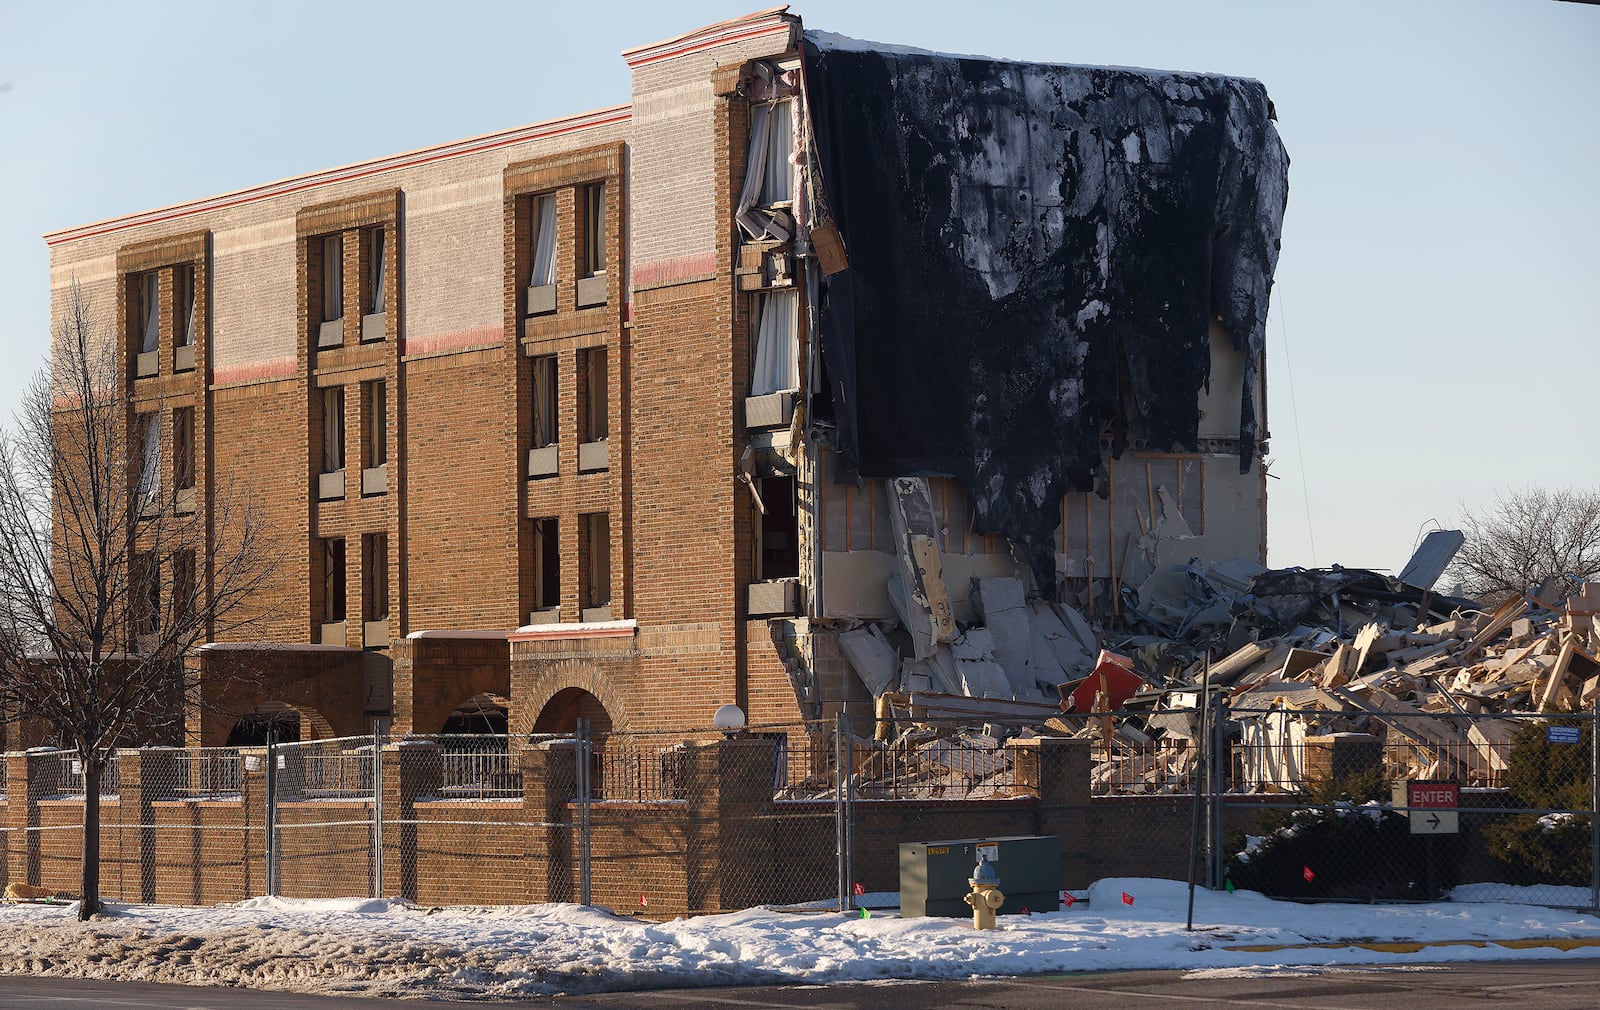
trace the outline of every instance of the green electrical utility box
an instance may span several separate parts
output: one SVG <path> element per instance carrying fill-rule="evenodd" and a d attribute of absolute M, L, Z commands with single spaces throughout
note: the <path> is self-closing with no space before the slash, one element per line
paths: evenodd
<path fill-rule="evenodd" d="M 899 846 L 901 916 L 969 917 L 973 909 L 963 899 L 971 890 L 969 882 L 981 854 L 986 855 L 1000 879 L 1000 889 L 1007 897 L 998 914 L 1018 914 L 1024 907 L 1036 913 L 1058 910 L 1061 885 L 1061 847 L 1056 836 L 1019 836 L 998 838 L 908 842 Z"/>

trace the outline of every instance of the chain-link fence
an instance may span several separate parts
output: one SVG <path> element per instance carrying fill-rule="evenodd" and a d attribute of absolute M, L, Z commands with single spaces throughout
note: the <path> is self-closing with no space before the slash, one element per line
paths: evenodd
<path fill-rule="evenodd" d="M 745 728 L 738 733 L 624 732 L 517 736 L 356 737 L 229 748 L 153 748 L 117 753 L 100 779 L 101 893 L 112 900 L 206 904 L 268 894 L 302 897 L 400 895 L 426 904 L 590 902 L 659 917 L 768 904 L 800 908 L 892 904 L 900 885 L 899 846 L 904 843 L 1051 834 L 1062 841 L 1062 886 L 1078 887 L 1104 876 L 1184 877 L 1304 900 L 1520 900 L 1600 908 L 1600 820 L 1594 816 L 1597 754 L 1594 715 L 1516 716 L 1408 710 L 1327 711 L 1288 704 L 1230 709 L 1220 694 L 1196 711 L 1095 714 L 1056 720 L 1050 736 L 998 726 L 857 719 Z M 72 891 L 77 888 L 85 804 L 83 764 L 71 753 L 36 751 L 0 759 L 0 882 L 21 881 Z"/>

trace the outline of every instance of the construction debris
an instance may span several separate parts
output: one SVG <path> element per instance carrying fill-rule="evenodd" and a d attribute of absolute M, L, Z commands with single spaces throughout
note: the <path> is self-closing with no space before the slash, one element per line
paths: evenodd
<path fill-rule="evenodd" d="M 1019 579 L 978 578 L 971 593 L 979 623 L 956 628 L 952 638 L 871 626 L 842 634 L 841 650 L 877 698 L 876 763 L 857 768 L 856 785 L 866 796 L 913 786 L 919 795 L 1004 795 L 1009 781 L 1009 739 L 1037 735 L 1091 738 L 1096 791 L 1162 793 L 1195 789 L 1203 744 L 1202 704 L 1224 707 L 1223 739 L 1234 746 L 1230 785 L 1268 791 L 1300 789 L 1309 774 L 1307 747 L 1334 745 L 1342 734 L 1373 743 L 1392 777 L 1448 777 L 1474 787 L 1502 784 L 1516 721 L 1501 716 L 1587 711 L 1600 701 L 1600 581 L 1545 585 L 1491 607 L 1428 590 L 1461 542 L 1453 530 L 1427 539 L 1401 578 L 1348 568 L 1241 571 L 1239 564 L 1174 566 L 1166 597 L 1147 599 L 1125 589 L 1126 626 L 1096 635 L 1081 613 L 1066 603 L 1029 602 Z"/>

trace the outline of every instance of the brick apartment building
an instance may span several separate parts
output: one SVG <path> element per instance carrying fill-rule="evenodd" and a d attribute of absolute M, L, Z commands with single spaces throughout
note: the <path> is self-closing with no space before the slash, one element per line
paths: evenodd
<path fill-rule="evenodd" d="M 633 78 L 629 103 L 48 234 L 54 316 L 61 319 L 74 284 L 112 326 L 147 460 L 200 522 L 220 500 L 250 501 L 286 557 L 246 639 L 203 646 L 189 661 L 218 674 L 243 661 L 271 668 L 270 680 L 251 690 L 218 685 L 187 719 L 191 744 L 224 744 L 248 713 L 296 713 L 302 735 L 349 735 L 384 717 L 396 732 L 436 733 L 474 712 L 503 710 L 512 733 L 560 729 L 585 716 L 599 728 L 703 729 L 718 705 L 736 702 L 754 723 L 790 722 L 873 697 L 839 639 L 867 627 L 925 663 L 982 618 L 974 580 L 1005 579 L 1107 618 L 1125 594 L 1194 556 L 1265 559 L 1261 339 L 1282 191 L 1270 164 L 1249 197 L 1264 206 L 1270 250 L 1251 276 L 1257 302 L 1228 318 L 1241 296 L 1188 276 L 1203 301 L 1181 342 L 1182 382 L 1159 379 L 1169 357 L 1124 335 L 1106 363 L 1085 342 L 1065 367 L 1091 370 L 1061 386 L 1100 406 L 1035 418 L 1030 398 L 1005 422 L 1049 433 L 1047 478 L 1029 483 L 988 461 L 1008 428 L 980 425 L 961 436 L 976 466 L 931 452 L 883 452 L 895 415 L 924 430 L 1026 377 L 948 354 L 951 337 L 930 338 L 925 360 L 869 359 L 867 339 L 887 305 L 926 329 L 945 317 L 989 322 L 1045 286 L 985 265 L 994 312 L 923 277 L 878 276 L 910 254 L 883 245 L 874 217 L 901 205 L 874 192 L 848 95 L 861 93 L 859 46 L 803 32 L 799 18 L 778 7 L 623 52 Z M 1177 106 L 1201 108 L 1201 87 L 1238 87 L 1231 79 L 1149 75 Z M 1132 134 L 1107 141 L 1118 172 L 1140 174 L 1162 145 Z M 973 154 L 987 188 L 1026 203 L 1041 181 L 1007 181 L 991 150 Z M 1108 293 L 1103 302 L 1077 298 L 1061 316 L 1087 334 L 1098 314 L 1138 321 Z M 1263 92 L 1241 93 L 1277 157 Z M 991 64 L 999 91 L 1031 65 Z M 920 73 L 913 57 L 882 58 L 900 75 Z M 1059 206 L 1038 218 L 1061 231 Z M 982 259 L 969 234 L 956 251 Z"/>

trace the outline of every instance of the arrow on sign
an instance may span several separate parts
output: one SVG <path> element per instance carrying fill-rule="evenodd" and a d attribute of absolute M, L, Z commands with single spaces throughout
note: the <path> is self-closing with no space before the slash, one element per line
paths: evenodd
<path fill-rule="evenodd" d="M 1436 829 L 1440 823 L 1440 819 L 1438 813 L 1431 813 L 1427 822 L 1429 826 Z"/>

